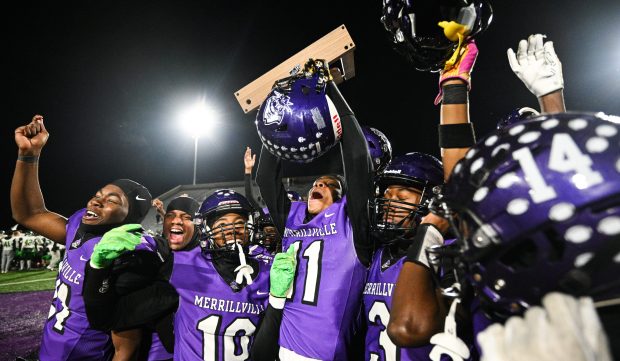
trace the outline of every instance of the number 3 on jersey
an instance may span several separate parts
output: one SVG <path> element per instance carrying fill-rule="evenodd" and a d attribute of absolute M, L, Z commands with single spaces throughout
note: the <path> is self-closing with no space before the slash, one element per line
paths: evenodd
<path fill-rule="evenodd" d="M 302 254 L 303 258 L 306 263 L 306 272 L 304 282 L 304 288 L 303 292 L 302 303 L 305 304 L 316 306 L 318 301 L 318 292 L 320 284 L 322 255 L 323 253 L 324 240 L 320 239 L 311 242 L 305 249 Z M 303 246 L 303 242 L 300 240 L 291 243 L 295 250 L 295 255 L 298 265 L 297 270 L 299 270 L 299 262 L 301 262 L 299 255 L 299 251 Z M 290 300 L 294 298 L 296 292 L 295 288 L 298 272 L 296 272 L 294 281 L 288 296 L 287 299 Z"/>
<path fill-rule="evenodd" d="M 387 325 L 389 322 L 390 316 L 388 307 L 383 301 L 375 301 L 369 311 L 368 318 L 371 322 L 377 324 L 383 328 L 380 333 L 379 338 L 379 345 L 383 350 L 386 359 L 381 359 L 379 355 L 372 353 L 370 355 L 370 361 L 398 361 L 398 347 L 392 342 L 387 334 Z"/>
<path fill-rule="evenodd" d="M 56 279 L 56 284 L 55 291 L 54 295 L 48 316 L 48 321 L 55 317 L 55 321 L 53 326 L 53 330 L 61 334 L 65 333 L 64 332 L 64 327 L 67 320 L 71 313 L 68 307 L 70 299 L 70 289 L 68 285 L 64 283 L 62 283 L 60 279 Z M 55 306 L 55 301 L 58 300 L 60 308 L 58 310 Z"/>

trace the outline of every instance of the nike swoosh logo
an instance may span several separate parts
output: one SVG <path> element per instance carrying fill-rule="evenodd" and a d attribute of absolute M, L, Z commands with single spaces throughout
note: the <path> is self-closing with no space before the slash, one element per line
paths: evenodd
<path fill-rule="evenodd" d="M 88 259 L 84 259 L 82 255 L 80 255 L 80 260 L 83 261 L 88 261 Z"/>
<path fill-rule="evenodd" d="M 258 291 L 257 292 L 256 291 L 257 295 L 264 295 L 268 294 L 268 292 L 264 292 Z"/>
<path fill-rule="evenodd" d="M 332 217 L 335 213 L 331 213 L 331 214 L 326 213 L 325 215 L 325 219 L 326 218 Z"/>
<path fill-rule="evenodd" d="M 141 199 L 139 195 L 136 195 L 136 198 L 134 199 L 142 201 L 147 199 L 142 198 Z"/>

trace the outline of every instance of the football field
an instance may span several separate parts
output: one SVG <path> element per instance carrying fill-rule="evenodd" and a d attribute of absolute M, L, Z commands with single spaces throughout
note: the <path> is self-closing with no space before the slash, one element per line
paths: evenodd
<path fill-rule="evenodd" d="M 38 356 L 38 351 L 43 325 L 48 314 L 57 272 L 46 270 L 36 270 L 34 271 L 15 271 L 0 275 L 0 360 L 13 360 L 17 357 L 22 357 L 27 360 L 35 360 Z"/>
<path fill-rule="evenodd" d="M 7 293 L 33 291 L 48 290 L 53 290 L 55 280 L 57 275 L 57 271 L 50 271 L 46 269 L 45 270 L 23 271 L 14 271 L 4 274 L 0 274 L 0 293 Z"/>

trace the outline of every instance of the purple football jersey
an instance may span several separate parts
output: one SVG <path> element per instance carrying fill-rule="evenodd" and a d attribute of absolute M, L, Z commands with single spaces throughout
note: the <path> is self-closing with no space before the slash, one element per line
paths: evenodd
<path fill-rule="evenodd" d="M 267 306 L 269 290 L 269 266 L 262 262 L 258 262 L 259 273 L 251 285 L 247 285 L 238 292 L 234 292 L 218 273 L 211 261 L 203 256 L 199 246 L 189 251 L 175 253 L 173 270 L 170 281 L 179 294 L 179 306 L 176 312 L 174 322 L 175 345 L 174 360 L 215 360 L 223 361 L 248 359 L 253 338 L 261 317 Z"/>
<path fill-rule="evenodd" d="M 365 360 L 386 361 L 397 361 L 429 360 L 429 354 L 432 349 L 432 345 L 412 348 L 405 348 L 397 347 L 390 339 L 387 334 L 387 327 L 390 317 L 390 312 L 392 301 L 392 296 L 397 279 L 403 265 L 405 257 L 403 257 L 382 272 L 381 268 L 382 254 L 385 248 L 380 248 L 374 255 L 367 282 L 365 286 L 363 299 L 364 307 L 364 317 L 366 317 L 368 327 L 365 345 Z"/>
<path fill-rule="evenodd" d="M 352 228 L 346 212 L 346 197 L 344 197 L 304 224 L 307 204 L 302 202 L 292 202 L 283 239 L 283 252 L 291 245 L 295 245 L 298 265 L 292 291 L 285 304 L 279 339 L 280 346 L 297 354 L 305 357 L 322 360 L 347 360 L 347 346 L 353 331 L 353 322 L 360 312 L 362 292 L 368 270 L 360 262 L 355 251 Z"/>
<path fill-rule="evenodd" d="M 70 217 L 67 224 L 65 257 L 59 266 L 59 271 L 54 294 L 47 321 L 44 326 L 42 342 L 39 356 L 42 361 L 49 360 L 106 360 L 111 358 L 113 351 L 108 333 L 95 330 L 90 327 L 86 314 L 82 293 L 85 266 L 90 259 L 94 247 L 99 241 L 101 237 L 95 237 L 84 241 L 74 238 L 86 209 L 82 209 Z"/>
<path fill-rule="evenodd" d="M 157 332 L 153 332 L 151 338 L 151 345 L 148 357 L 148 361 L 155 361 L 168 360 L 173 358 L 173 354 L 169 353 L 164 347 L 159 338 Z"/>

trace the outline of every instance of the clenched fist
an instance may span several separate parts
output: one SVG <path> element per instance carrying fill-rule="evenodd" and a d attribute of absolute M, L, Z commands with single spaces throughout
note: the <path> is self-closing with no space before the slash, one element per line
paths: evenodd
<path fill-rule="evenodd" d="M 18 147 L 19 155 L 32 156 L 38 156 L 49 138 L 49 134 L 45 128 L 43 121 L 43 116 L 39 115 L 35 115 L 29 124 L 19 127 L 15 131 L 15 140 Z"/>

